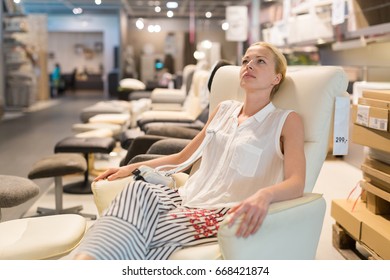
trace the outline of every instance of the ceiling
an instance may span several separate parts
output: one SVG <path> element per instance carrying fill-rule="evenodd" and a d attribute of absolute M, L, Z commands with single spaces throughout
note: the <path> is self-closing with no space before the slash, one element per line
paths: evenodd
<path fill-rule="evenodd" d="M 117 13 L 121 9 L 125 10 L 129 17 L 136 18 L 140 17 L 147 18 L 166 18 L 166 13 L 168 10 L 166 3 L 171 1 L 163 0 L 156 1 L 152 0 L 101 0 L 101 5 L 96 5 L 94 0 L 20 0 L 25 13 L 67 14 L 72 13 L 73 8 L 79 7 L 83 9 L 83 14 L 110 14 Z M 179 4 L 178 8 L 172 10 L 174 13 L 174 18 L 188 18 L 193 9 L 196 18 L 205 18 L 206 11 L 210 11 L 215 19 L 221 19 L 225 18 L 225 9 L 227 6 L 242 5 L 248 6 L 253 0 L 233 0 L 229 1 L 223 0 L 176 0 Z M 157 13 L 153 10 L 157 5 L 161 7 L 161 12 Z"/>

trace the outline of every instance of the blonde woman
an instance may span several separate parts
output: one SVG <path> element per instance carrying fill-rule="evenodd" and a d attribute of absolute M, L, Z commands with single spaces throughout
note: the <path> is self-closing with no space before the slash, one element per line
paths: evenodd
<path fill-rule="evenodd" d="M 116 198 L 104 215 L 96 221 L 77 250 L 76 259 L 168 259 L 173 252 L 184 247 L 216 242 L 219 224 L 228 212 L 232 214 L 231 225 L 242 216 L 236 236 L 245 238 L 254 233 L 260 228 L 271 203 L 302 196 L 305 182 L 305 166 L 303 124 L 298 114 L 292 111 L 276 108 L 271 101 L 285 77 L 286 69 L 286 61 L 282 53 L 272 45 L 260 41 L 250 46 L 242 59 L 240 74 L 240 85 L 245 91 L 244 102 L 228 100 L 221 103 L 211 115 L 204 129 L 179 153 L 140 163 L 109 169 L 95 180 L 112 180 L 131 175 L 141 164 L 155 167 L 181 163 L 189 159 L 205 139 L 207 133 L 218 128 L 215 134 L 204 148 L 200 167 L 178 191 L 159 185 L 155 185 L 140 181 L 131 182 Z"/>

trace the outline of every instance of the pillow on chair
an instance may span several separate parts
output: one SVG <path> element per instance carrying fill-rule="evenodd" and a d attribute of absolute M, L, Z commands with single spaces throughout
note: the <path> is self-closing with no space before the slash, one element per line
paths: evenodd
<path fill-rule="evenodd" d="M 126 79 L 122 79 L 119 83 L 120 87 L 124 89 L 139 90 L 143 90 L 146 88 L 145 84 L 141 81 L 136 79 L 130 78 L 124 78 Z"/>

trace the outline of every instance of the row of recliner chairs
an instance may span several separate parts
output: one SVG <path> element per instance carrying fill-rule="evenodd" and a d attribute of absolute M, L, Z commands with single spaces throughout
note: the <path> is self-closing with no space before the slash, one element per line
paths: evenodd
<path fill-rule="evenodd" d="M 39 207 L 37 217 L 31 217 L 9 221 L 0 224 L 0 232 L 5 233 L 0 244 L 0 259 L 56 259 L 67 254 L 75 248 L 81 239 L 87 227 L 85 217 L 94 219 L 94 215 L 80 213 L 82 205 L 64 209 L 62 205 L 62 176 L 86 172 L 88 175 L 88 162 L 80 155 L 70 153 L 63 154 L 59 153 L 42 159 L 35 164 L 29 174 L 29 179 L 12 176 L 0 175 L 0 207 L 14 207 L 30 199 L 39 194 L 39 188 L 32 180 L 38 178 L 55 177 L 55 209 L 50 209 Z M 184 121 L 176 118 L 164 119 L 155 119 L 161 122 L 147 121 L 149 126 L 134 142 L 128 149 L 127 156 L 123 159 L 121 164 L 125 164 L 130 159 L 145 152 L 152 143 L 162 140 L 160 145 L 150 150 L 151 153 L 164 154 L 177 151 L 183 148 L 186 140 L 194 137 L 204 125 L 208 116 L 208 106 L 193 120 L 189 118 Z M 212 76 L 215 72 L 215 70 L 207 73 L 207 80 L 204 69 L 199 70 L 200 76 L 195 78 L 198 88 L 191 87 L 189 93 L 194 90 L 199 91 L 202 83 L 208 82 L 208 89 L 210 89 Z M 98 134 L 89 130 L 83 131 L 81 138 L 88 139 L 88 137 L 107 136 L 101 128 Z M 121 103 L 124 108 L 127 104 L 118 100 L 111 103 L 114 107 Z M 154 138 L 154 141 L 148 141 L 147 137 Z M 215 66 L 228 64 L 226 61 Z M 197 99 L 197 95 L 190 97 Z M 186 106 L 190 106 L 190 102 L 187 102 Z"/>

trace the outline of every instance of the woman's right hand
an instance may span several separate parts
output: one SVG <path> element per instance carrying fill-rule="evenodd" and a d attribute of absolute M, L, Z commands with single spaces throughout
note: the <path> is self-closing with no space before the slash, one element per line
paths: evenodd
<path fill-rule="evenodd" d="M 94 179 L 95 182 L 101 180 L 106 179 L 109 181 L 115 180 L 121 178 L 129 176 L 133 173 L 131 173 L 131 168 L 128 167 L 130 166 L 121 166 L 123 167 L 115 168 L 110 168 Z"/>

